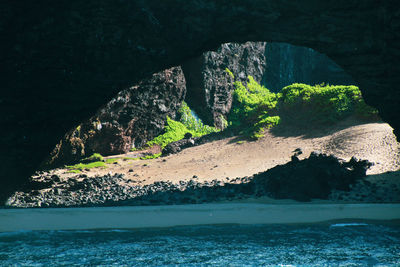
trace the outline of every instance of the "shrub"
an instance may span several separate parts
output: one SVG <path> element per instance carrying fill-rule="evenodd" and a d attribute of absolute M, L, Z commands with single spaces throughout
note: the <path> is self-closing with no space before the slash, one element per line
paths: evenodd
<path fill-rule="evenodd" d="M 185 134 L 186 133 L 191 131 L 183 124 L 181 122 L 175 121 L 167 117 L 167 123 L 164 129 L 165 133 L 156 137 L 152 140 L 146 143 L 146 145 L 151 146 L 156 144 L 161 146 L 163 149 L 167 144 L 183 139 Z"/>
<path fill-rule="evenodd" d="M 280 93 L 279 104 L 278 110 L 281 112 L 291 113 L 293 118 L 300 117 L 295 114 L 302 116 L 315 123 L 333 123 L 352 114 L 362 117 L 370 117 L 374 114 L 377 115 L 377 111 L 371 107 L 367 106 L 362 98 L 359 88 L 355 86 L 342 86 L 324 85 L 324 84 L 312 86 L 304 84 L 293 84 L 283 88 Z"/>
<path fill-rule="evenodd" d="M 183 102 L 181 107 L 178 112 L 180 116 L 180 121 L 176 121 L 171 119 L 172 118 L 167 117 L 167 123 L 164 129 L 164 133 L 156 137 L 152 140 L 146 143 L 146 146 L 159 145 L 163 148 L 170 143 L 183 139 L 186 133 L 190 133 L 194 137 L 198 137 L 219 131 L 217 128 L 206 125 L 203 124 L 200 120 L 195 118 L 187 104 Z"/>
<path fill-rule="evenodd" d="M 274 118 L 270 118 L 269 114 L 272 114 L 275 109 L 278 102 L 278 95 L 269 91 L 268 89 L 260 85 L 250 76 L 248 78 L 247 88 L 239 81 L 234 82 L 235 89 L 233 93 L 233 102 L 231 111 L 228 117 L 230 126 L 236 128 L 242 129 L 241 133 L 247 136 L 252 137 L 260 136 L 261 129 L 271 124 L 274 125 L 280 122 L 278 116 L 274 116 Z"/>
<path fill-rule="evenodd" d="M 199 119 L 194 116 L 191 110 L 188 105 L 184 102 L 183 101 L 181 107 L 178 111 L 179 117 L 180 115 L 180 119 L 179 121 L 195 136 L 200 136 L 208 134 L 215 132 L 216 132 L 220 131 L 214 127 L 209 126 L 202 123 Z"/>
<path fill-rule="evenodd" d="M 80 161 L 83 163 L 87 163 L 100 161 L 104 161 L 104 159 L 102 155 L 98 153 L 95 153 L 93 154 L 89 157 L 85 158 Z"/>
<path fill-rule="evenodd" d="M 362 98 L 359 88 L 355 86 L 337 86 L 321 84 L 313 86 L 296 83 L 285 87 L 278 93 L 272 93 L 266 88 L 260 85 L 249 75 L 247 87 L 238 81 L 234 82 L 235 89 L 233 95 L 233 102 L 231 111 L 229 115 L 229 126 L 240 129 L 240 133 L 252 138 L 259 138 L 263 136 L 263 132 L 267 129 L 275 126 L 285 121 L 291 123 L 299 122 L 300 123 L 310 122 L 317 123 L 333 123 L 352 114 L 362 118 L 376 119 L 378 114 L 376 110 L 366 104 Z"/>
<path fill-rule="evenodd" d="M 154 159 L 159 157 L 163 154 L 161 153 L 155 153 L 157 154 L 147 155 L 139 158 L 142 160 L 150 159 Z"/>
<path fill-rule="evenodd" d="M 103 168 L 107 168 L 106 164 L 105 163 L 101 161 L 96 161 L 98 162 L 93 162 L 85 164 L 83 163 L 81 163 L 69 166 L 66 166 L 67 170 L 68 168 L 70 172 L 74 172 L 77 173 L 85 169 L 89 169 L 102 167 Z"/>

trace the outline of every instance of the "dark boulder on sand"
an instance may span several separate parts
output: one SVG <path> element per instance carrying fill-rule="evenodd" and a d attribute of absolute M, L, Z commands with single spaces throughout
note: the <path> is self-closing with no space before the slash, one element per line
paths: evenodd
<path fill-rule="evenodd" d="M 292 161 L 284 165 L 279 165 L 265 172 L 254 175 L 253 182 L 256 189 L 256 195 L 268 195 L 274 198 L 281 199 L 292 199 L 300 201 L 309 201 L 314 198 L 323 199 L 327 199 L 333 189 L 346 191 L 350 191 L 350 185 L 354 184 L 360 179 L 366 176 L 367 169 L 372 166 L 372 163 L 366 160 L 358 160 L 353 157 L 349 162 L 345 162 L 332 155 L 328 155 L 317 152 L 312 152 L 309 158 L 300 160 L 295 156 L 292 157 Z"/>
<path fill-rule="evenodd" d="M 173 142 L 167 145 L 162 151 L 162 155 L 165 156 L 172 154 L 175 154 L 181 151 L 182 149 L 196 145 L 195 144 L 195 139 L 194 139 L 190 137 L 177 141 Z"/>

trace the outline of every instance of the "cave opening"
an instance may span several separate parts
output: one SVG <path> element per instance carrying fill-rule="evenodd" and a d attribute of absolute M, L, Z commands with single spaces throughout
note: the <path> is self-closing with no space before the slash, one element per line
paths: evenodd
<path fill-rule="evenodd" d="M 256 177 L 276 168 L 309 160 L 311 154 L 327 161 L 339 158 L 349 161 L 350 167 L 353 156 L 379 163 L 368 173 L 375 174 L 385 171 L 395 171 L 399 166 L 399 158 L 392 153 L 399 148 L 390 127 L 381 123 L 376 111 L 371 118 L 362 121 L 354 115 L 357 104 L 364 103 L 353 79 L 328 57 L 309 48 L 295 46 L 285 43 L 247 42 L 243 43 L 225 43 L 214 51 L 205 52 L 201 56 L 185 61 L 182 65 L 161 71 L 131 87 L 122 91 L 91 118 L 70 130 L 59 143 L 44 164 L 44 172 L 38 172 L 31 178 L 38 191 L 47 185 L 56 186 L 68 179 L 72 185 L 72 190 L 92 186 L 86 177 L 113 178 L 114 184 L 126 180 L 136 186 L 151 186 L 168 181 L 184 183 L 184 187 L 210 185 L 219 186 L 251 183 Z M 331 188 L 325 184 L 320 184 L 306 194 L 278 195 L 299 200 L 308 200 L 312 197 L 327 198 Z M 85 203 L 102 203 L 110 200 L 106 197 L 99 199 L 77 198 Z M 228 192 L 229 198 L 242 197 L 252 190 L 247 188 L 235 195 Z M 355 198 L 342 193 L 337 193 L 336 199 Z M 10 203 L 18 206 L 21 199 L 17 196 Z M 298 186 L 286 182 L 281 188 L 290 185 L 289 191 Z M 294 101 L 291 105 L 287 105 L 287 100 Z M 366 160 L 363 166 L 371 167 Z M 197 201 L 189 197 L 185 201 Z M 55 205 L 50 200 L 46 205 Z M 40 203 L 33 201 L 29 205 Z M 387 146 L 382 146 L 383 139 Z M 329 170 L 329 163 L 325 168 Z"/>

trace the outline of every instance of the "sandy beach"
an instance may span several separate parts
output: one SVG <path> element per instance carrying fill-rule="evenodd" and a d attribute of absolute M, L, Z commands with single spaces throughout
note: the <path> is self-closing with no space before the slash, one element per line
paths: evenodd
<path fill-rule="evenodd" d="M 232 137 L 185 149 L 179 153 L 157 159 L 143 160 L 129 160 L 128 157 L 134 157 L 140 152 L 133 152 L 126 154 L 111 156 L 105 158 L 120 158 L 116 164 L 111 164 L 106 168 L 99 168 L 82 171 L 89 177 L 111 173 L 122 173 L 128 182 L 144 184 L 149 184 L 159 181 L 166 181 L 177 182 L 194 178 L 199 182 L 210 181 L 214 179 L 225 181 L 232 178 L 250 176 L 256 173 L 264 171 L 277 165 L 289 162 L 295 149 L 299 148 L 304 152 L 298 157 L 302 159 L 309 156 L 312 151 L 318 150 L 326 154 L 332 154 L 347 161 L 353 156 L 371 161 L 375 164 L 368 170 L 367 175 L 379 174 L 398 170 L 400 166 L 400 148 L 390 126 L 385 123 L 363 123 L 353 118 L 349 118 L 331 126 L 311 128 L 298 128 L 282 127 L 266 131 L 265 137 L 259 140 L 250 142 L 244 141 L 237 137 Z M 50 172 L 58 175 L 62 178 L 67 179 L 76 175 L 63 168 Z"/>
<path fill-rule="evenodd" d="M 190 225 L 231 224 L 289 224 L 316 223 L 339 220 L 343 222 L 348 222 L 372 220 L 387 221 L 400 220 L 400 204 L 337 204 L 315 203 L 304 204 L 298 203 L 277 203 L 273 204 L 257 203 L 221 203 L 217 204 L 183 205 L 134 207 L 116 207 L 41 209 L 6 209 L 0 210 L 0 232 L 38 230 L 76 230 L 99 229 L 116 229 L 158 227 L 168 227 Z"/>
<path fill-rule="evenodd" d="M 312 151 L 317 151 L 346 160 L 355 157 L 372 162 L 373 166 L 367 172 L 367 177 L 352 185 L 350 191 L 332 191 L 328 199 L 333 203 L 400 203 L 400 147 L 389 125 L 381 122 L 364 123 L 351 117 L 334 125 L 313 128 L 277 127 L 266 131 L 264 137 L 256 141 L 246 141 L 237 136 L 230 137 L 185 149 L 178 153 L 156 159 L 134 160 L 141 151 L 107 157 L 118 159 L 112 164 L 107 164 L 107 168 L 95 168 L 78 173 L 70 173 L 68 169 L 62 168 L 39 174 L 50 182 L 55 176 L 59 181 L 49 187 L 28 192 L 16 192 L 6 204 L 10 207 L 64 207 L 138 205 L 213 203 L 222 199 L 210 193 L 211 199 L 205 199 L 205 195 L 187 192 L 186 196 L 180 196 L 178 200 L 164 201 L 164 197 L 168 199 L 167 194 L 160 198 L 155 197 L 138 203 L 125 201 L 150 192 L 167 191 L 173 188 L 180 190 L 204 186 L 244 183 L 251 176 L 289 162 L 296 148 L 303 152 L 297 157 L 301 160 L 308 157 Z M 238 196 L 237 200 L 245 197 Z"/>

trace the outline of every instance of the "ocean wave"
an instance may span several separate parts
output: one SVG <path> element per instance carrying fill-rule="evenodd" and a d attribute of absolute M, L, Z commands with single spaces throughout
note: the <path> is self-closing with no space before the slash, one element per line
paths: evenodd
<path fill-rule="evenodd" d="M 368 224 L 364 223 L 336 223 L 338 224 L 333 224 L 329 226 L 332 227 L 345 227 L 360 226 L 368 226 Z"/>

